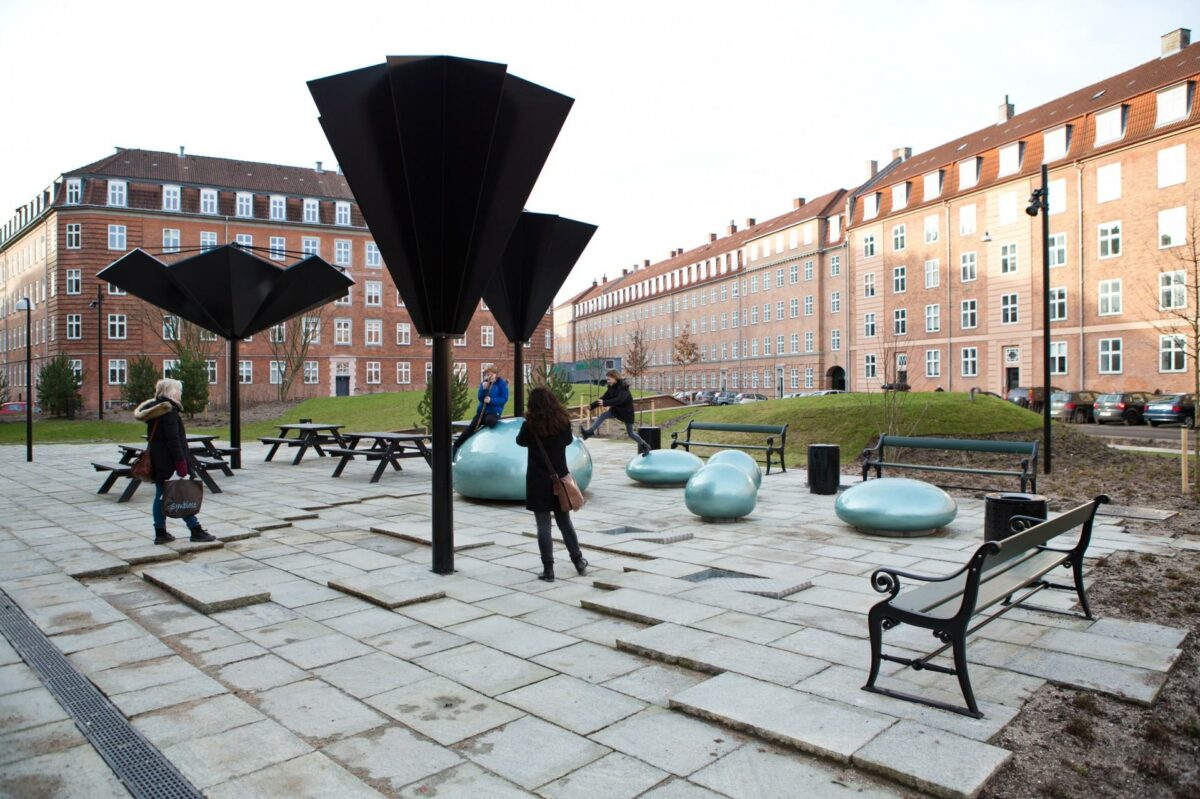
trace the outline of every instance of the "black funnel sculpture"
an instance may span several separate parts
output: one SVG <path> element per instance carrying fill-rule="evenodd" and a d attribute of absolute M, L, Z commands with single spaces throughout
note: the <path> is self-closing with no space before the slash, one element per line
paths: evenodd
<path fill-rule="evenodd" d="M 161 309 L 217 334 L 230 342 L 226 374 L 229 387 L 231 462 L 235 469 L 241 466 L 240 450 L 241 440 L 238 370 L 240 340 L 345 295 L 353 280 L 317 256 L 310 256 L 284 269 L 235 245 L 225 245 L 167 264 L 137 248 L 100 271 L 96 276 Z"/>
<path fill-rule="evenodd" d="M 524 206 L 574 100 L 511 75 L 505 65 L 445 56 L 387 57 L 386 63 L 312 81 L 307 84 L 321 115 L 321 124 L 419 334 L 433 339 L 432 398 L 433 402 L 432 513 L 433 572 L 453 573 L 453 536 L 450 434 L 450 339 L 463 334 L 501 257 Z"/>
<path fill-rule="evenodd" d="M 554 215 L 523 212 L 505 250 L 499 270 L 485 289 L 483 297 L 497 322 L 514 347 L 513 364 L 513 399 L 515 416 L 522 416 L 524 408 L 524 344 L 531 338 L 559 290 L 597 229 L 594 225 Z"/>

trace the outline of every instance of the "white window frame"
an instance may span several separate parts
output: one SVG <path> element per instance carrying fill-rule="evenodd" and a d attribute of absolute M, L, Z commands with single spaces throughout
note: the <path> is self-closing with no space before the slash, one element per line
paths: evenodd
<path fill-rule="evenodd" d="M 1063 341 L 1050 341 L 1050 373 L 1053 375 L 1065 375 L 1069 373 L 1068 352 L 1067 342 Z"/>
<path fill-rule="evenodd" d="M 119 359 L 108 359 L 108 385 L 124 385 L 127 380 L 127 373 L 128 367 L 126 359 L 123 358 Z"/>
<path fill-rule="evenodd" d="M 352 334 L 353 320 L 350 318 L 341 317 L 334 319 L 334 346 L 353 346 L 353 341 Z"/>
<path fill-rule="evenodd" d="M 82 339 L 82 314 L 67 314 L 66 319 L 66 336 L 67 340 L 78 340 Z"/>
<path fill-rule="evenodd" d="M 1156 117 L 1155 126 L 1159 127 L 1171 124 L 1187 118 L 1189 110 L 1191 89 L 1190 82 L 1185 82 L 1178 85 L 1158 91 L 1156 95 Z"/>
<path fill-rule="evenodd" d="M 408 323 L 396 323 L 396 344 L 399 346 L 411 345 L 411 325 Z"/>
<path fill-rule="evenodd" d="M 383 323 L 382 319 L 374 318 L 364 319 L 364 346 L 369 347 L 383 347 Z"/>
<path fill-rule="evenodd" d="M 925 376 L 928 378 L 937 378 L 941 376 L 941 353 L 940 349 L 931 349 L 925 351 Z"/>
<path fill-rule="evenodd" d="M 1181 373 L 1187 371 L 1187 365 L 1186 336 L 1179 334 L 1160 334 L 1159 339 L 1159 361 L 1158 372 L 1163 373 Z M 1174 364 L 1177 358 L 1179 365 Z"/>
<path fill-rule="evenodd" d="M 364 307 L 382 307 L 383 285 L 382 281 L 373 281 L 369 280 L 364 282 Z"/>
<path fill-rule="evenodd" d="M 1098 340 L 1098 357 L 1097 366 L 1099 374 L 1123 374 L 1123 338 L 1118 337 L 1104 338 Z"/>
<path fill-rule="evenodd" d="M 978 377 L 978 360 L 979 356 L 977 347 L 962 347 L 960 350 L 960 375 L 963 377 Z"/>
<path fill-rule="evenodd" d="M 1174 270 L 1159 273 L 1158 289 L 1159 311 L 1178 311 L 1187 307 L 1187 297 L 1186 270 Z"/>
<path fill-rule="evenodd" d="M 1019 323 L 1020 316 L 1019 311 L 1019 293 L 1007 293 L 1002 295 L 1000 299 L 1001 313 L 1001 325 L 1015 324 Z"/>
<path fill-rule="evenodd" d="M 1048 245 L 1049 259 L 1049 267 L 1054 268 L 1065 266 L 1067 262 L 1067 234 L 1065 232 L 1051 234 Z"/>
<path fill-rule="evenodd" d="M 162 188 L 162 210 L 165 212 L 179 212 L 181 209 L 181 187 L 177 185 L 164 184 Z"/>
<path fill-rule="evenodd" d="M 65 248 L 71 250 L 82 249 L 82 223 L 67 223 L 65 227 Z"/>
<path fill-rule="evenodd" d="M 966 283 L 976 281 L 978 276 L 978 272 L 977 253 L 975 251 L 965 252 L 960 254 L 960 282 Z"/>
<path fill-rule="evenodd" d="M 396 383 L 399 385 L 411 385 L 412 377 L 411 362 L 407 361 L 398 361 L 396 364 Z"/>
<path fill-rule="evenodd" d="M 940 332 L 940 304 L 936 303 L 925 305 L 925 332 Z"/>
<path fill-rule="evenodd" d="M 972 188 L 978 183 L 979 175 L 979 158 L 976 156 L 958 162 L 958 188 L 960 191 Z"/>
<path fill-rule="evenodd" d="M 72 205 L 77 205 L 82 203 L 82 179 L 78 178 L 71 178 L 66 180 L 65 204 Z"/>
<path fill-rule="evenodd" d="M 1157 188 L 1163 188 L 1184 183 L 1186 179 L 1187 169 L 1187 144 L 1180 144 L 1158 150 L 1157 157 Z"/>
<path fill-rule="evenodd" d="M 939 259 L 929 259 L 924 262 L 924 280 L 925 288 L 936 288 L 940 286 L 940 263 Z"/>
<path fill-rule="evenodd" d="M 1067 321 L 1069 312 L 1068 301 L 1068 290 L 1064 287 L 1051 287 L 1049 301 L 1051 322 L 1062 322 Z"/>
<path fill-rule="evenodd" d="M 269 210 L 269 219 L 275 221 L 286 221 L 287 216 L 286 212 L 287 206 L 287 201 L 285 196 L 281 195 L 270 195 L 268 208 Z"/>
<path fill-rule="evenodd" d="M 935 243 L 940 239 L 940 217 L 936 214 L 928 215 L 924 218 L 924 240 L 926 244 Z"/>
<path fill-rule="evenodd" d="M 1066 157 L 1069 151 L 1070 139 L 1070 126 L 1065 124 L 1043 132 L 1044 163 L 1050 163 Z"/>
<path fill-rule="evenodd" d="M 1120 199 L 1122 194 L 1122 179 L 1121 162 L 1117 161 L 1099 166 L 1096 171 L 1096 202 L 1099 204 Z"/>
<path fill-rule="evenodd" d="M 81 294 L 82 284 L 82 269 L 66 269 L 66 294 L 71 295 L 77 295 Z"/>
<path fill-rule="evenodd" d="M 1123 291 L 1122 278 L 1101 280 L 1098 285 L 1097 300 L 1097 312 L 1099 316 L 1112 316 L 1121 315 L 1123 311 Z"/>
<path fill-rule="evenodd" d="M 128 192 L 127 181 L 110 179 L 107 184 L 107 205 L 111 207 L 127 207 L 128 201 Z"/>
<path fill-rule="evenodd" d="M 1019 270 L 1018 244 L 1014 242 L 1001 244 L 1000 269 L 1001 274 L 1016 274 Z"/>
<path fill-rule="evenodd" d="M 1095 115 L 1095 133 L 1094 146 L 1099 146 L 1120 140 L 1124 137 L 1125 129 L 1125 107 L 1121 105 L 1101 111 Z"/>
<path fill-rule="evenodd" d="M 219 212 L 219 197 L 217 189 L 201 188 L 200 190 L 199 213 L 207 215 L 217 215 Z"/>
<path fill-rule="evenodd" d="M 960 301 L 960 328 L 964 330 L 977 329 L 978 325 L 978 299 L 965 299 Z M 967 324 L 968 320 L 972 323 Z"/>
<path fill-rule="evenodd" d="M 977 207 L 975 203 L 964 204 L 959 210 L 960 235 L 973 235 L 977 230 Z"/>
<path fill-rule="evenodd" d="M 350 203 L 345 201 L 335 201 L 335 225 L 344 226 L 349 226 L 351 223 L 351 216 Z"/>
<path fill-rule="evenodd" d="M 1103 259 L 1119 257 L 1122 253 L 1122 224 L 1119 220 L 1099 224 L 1097 228 L 1098 234 L 1098 258 Z"/>
<path fill-rule="evenodd" d="M 892 247 L 894 252 L 903 251 L 906 247 L 906 224 L 899 224 L 892 227 Z"/>
<path fill-rule="evenodd" d="M 999 177 L 1009 176 L 1018 173 L 1021 168 L 1024 144 L 1023 142 L 1015 142 L 1004 146 L 999 149 L 998 157 L 999 161 L 998 172 Z"/>
<path fill-rule="evenodd" d="M 126 225 L 108 224 L 108 250 L 113 251 L 123 251 L 127 249 L 127 230 Z"/>
<path fill-rule="evenodd" d="M 1180 206 L 1173 208 L 1165 209 L 1158 211 L 1158 230 L 1157 241 L 1159 249 L 1166 249 L 1186 245 L 1187 225 L 1187 206 Z"/>
<path fill-rule="evenodd" d="M 239 218 L 254 218 L 254 196 L 252 192 L 240 192 L 236 192 L 235 207 L 235 216 Z"/>
<path fill-rule="evenodd" d="M 927 201 L 939 197 L 942 191 L 943 173 L 942 169 L 923 175 L 923 193 L 922 200 Z"/>

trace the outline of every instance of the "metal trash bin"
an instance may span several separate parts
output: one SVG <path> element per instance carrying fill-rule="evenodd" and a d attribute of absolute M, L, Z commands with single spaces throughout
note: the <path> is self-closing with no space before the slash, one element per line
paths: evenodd
<path fill-rule="evenodd" d="M 1013 516 L 1025 516 L 1043 519 L 1047 519 L 1047 502 L 1045 496 L 1031 494 L 998 492 L 985 494 L 985 541 L 997 541 L 1002 540 L 1014 534 L 1008 527 Z"/>
<path fill-rule="evenodd" d="M 638 435 L 648 444 L 651 450 L 657 450 L 661 449 L 662 433 L 662 428 L 659 426 L 638 426 L 637 431 Z"/>
<path fill-rule="evenodd" d="M 824 495 L 836 494 L 840 484 L 840 445 L 826 444 L 810 444 L 807 449 L 807 482 L 811 493 Z"/>

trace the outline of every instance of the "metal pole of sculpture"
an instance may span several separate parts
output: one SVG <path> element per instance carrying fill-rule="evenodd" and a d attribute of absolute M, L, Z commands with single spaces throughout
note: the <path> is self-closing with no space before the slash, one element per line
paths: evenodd
<path fill-rule="evenodd" d="M 513 366 L 512 383 L 513 387 L 513 416 L 522 418 L 524 410 L 524 394 L 525 390 L 524 379 L 524 341 L 514 340 Z"/>
<path fill-rule="evenodd" d="M 226 373 L 229 386 L 230 440 L 232 452 L 230 456 L 231 468 L 236 469 L 241 469 L 241 439 L 240 394 L 239 339 L 235 337 L 229 340 L 228 363 Z"/>
<path fill-rule="evenodd" d="M 454 572 L 452 471 L 451 464 L 451 339 L 446 336 L 434 336 L 432 346 L 433 367 L 432 372 L 432 487 L 432 570 L 439 574 L 449 574 Z"/>

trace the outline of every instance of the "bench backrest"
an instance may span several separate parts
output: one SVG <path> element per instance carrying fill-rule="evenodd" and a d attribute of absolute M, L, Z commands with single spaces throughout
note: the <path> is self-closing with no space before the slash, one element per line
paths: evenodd
<path fill-rule="evenodd" d="M 922 449 L 937 449 L 982 452 L 989 452 L 1033 455 L 1037 453 L 1038 442 L 1005 441 L 896 436 L 885 435 L 880 437 L 879 446 L 881 450 L 885 446 Z"/>
<path fill-rule="evenodd" d="M 736 423 L 702 422 L 690 421 L 688 427 L 690 429 L 726 432 L 761 433 L 778 435 L 786 433 L 787 425 L 734 424 Z"/>
<path fill-rule="evenodd" d="M 1099 505 L 1110 501 L 1106 495 L 1101 495 L 1092 501 L 1081 505 L 1065 513 L 1012 535 L 1000 541 L 998 551 L 986 555 L 983 560 L 982 569 L 985 574 L 1009 560 L 1023 553 L 1044 545 L 1057 537 L 1079 528 L 1080 533 L 1072 549 L 1085 549 L 1089 543 L 1093 521 Z"/>

